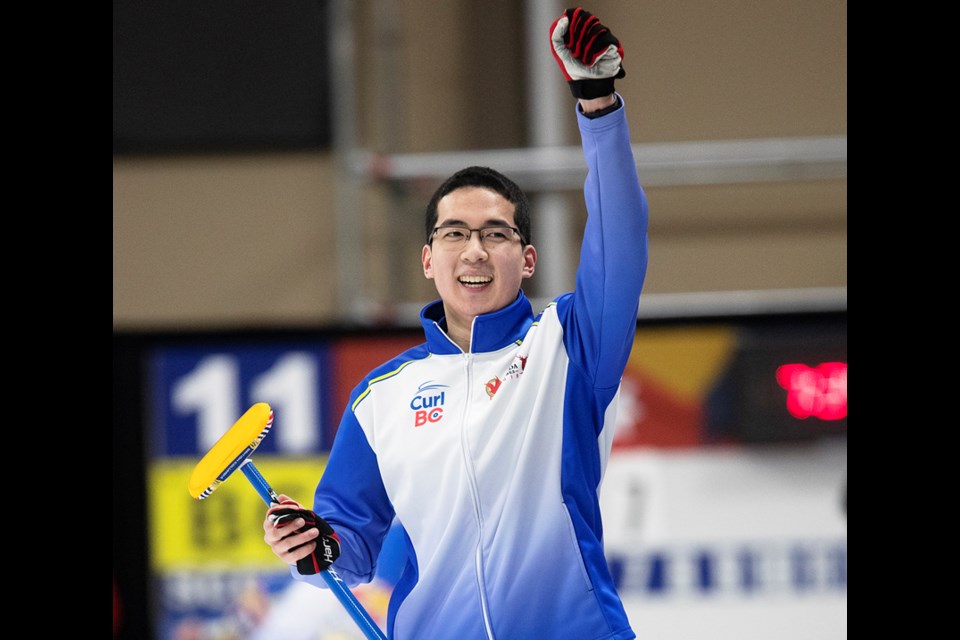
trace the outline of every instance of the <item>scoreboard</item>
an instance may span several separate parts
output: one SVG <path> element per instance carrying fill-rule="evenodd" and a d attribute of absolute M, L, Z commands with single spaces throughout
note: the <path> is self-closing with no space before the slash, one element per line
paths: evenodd
<path fill-rule="evenodd" d="M 737 327 L 736 350 L 722 375 L 718 378 L 705 403 L 706 429 L 710 440 L 731 440 L 744 443 L 762 443 L 803 440 L 845 434 L 847 429 L 847 355 L 846 316 L 840 319 L 818 320 L 795 324 L 773 323 Z"/>

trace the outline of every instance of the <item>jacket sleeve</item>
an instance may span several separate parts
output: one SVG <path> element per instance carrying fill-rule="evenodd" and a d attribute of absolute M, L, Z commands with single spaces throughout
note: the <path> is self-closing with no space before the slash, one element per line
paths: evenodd
<path fill-rule="evenodd" d="M 648 211 L 646 196 L 640 184 L 625 113 L 625 106 L 595 119 L 589 119 L 576 109 L 588 173 L 584 185 L 584 197 L 588 215 L 584 231 L 575 289 L 572 295 L 558 301 L 564 317 L 567 349 L 571 359 L 594 384 L 597 389 L 613 388 L 619 384 L 634 340 L 640 295 L 645 277 L 648 255 L 647 229 Z"/>
<path fill-rule="evenodd" d="M 349 405 L 342 418 L 326 465 L 315 492 L 313 511 L 327 521 L 340 538 L 341 554 L 332 567 L 348 586 L 370 582 L 375 576 L 377 559 L 383 542 L 395 515 L 382 482 L 376 456 Z M 301 576 L 293 566 L 291 570 L 295 578 L 322 587 L 327 585 L 320 576 Z"/>

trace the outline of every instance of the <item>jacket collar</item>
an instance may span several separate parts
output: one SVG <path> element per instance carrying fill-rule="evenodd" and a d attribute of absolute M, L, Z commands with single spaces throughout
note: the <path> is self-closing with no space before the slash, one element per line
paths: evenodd
<path fill-rule="evenodd" d="M 512 343 L 522 340 L 533 321 L 532 305 L 521 289 L 513 303 L 499 310 L 475 317 L 472 328 L 471 345 L 471 353 L 496 351 Z M 437 300 L 423 307 L 420 313 L 420 319 L 430 352 L 439 355 L 460 353 L 461 349 L 447 336 L 444 310 L 442 300 Z"/>

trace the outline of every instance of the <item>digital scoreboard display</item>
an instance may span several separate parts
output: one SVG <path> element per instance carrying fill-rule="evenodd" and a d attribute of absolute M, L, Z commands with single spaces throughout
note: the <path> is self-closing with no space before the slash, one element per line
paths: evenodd
<path fill-rule="evenodd" d="M 847 430 L 847 354 L 846 319 L 827 320 L 791 325 L 767 324 L 737 328 L 737 346 L 728 365 L 716 381 L 705 402 L 706 430 L 710 440 L 756 443 L 790 441 L 845 434 Z"/>

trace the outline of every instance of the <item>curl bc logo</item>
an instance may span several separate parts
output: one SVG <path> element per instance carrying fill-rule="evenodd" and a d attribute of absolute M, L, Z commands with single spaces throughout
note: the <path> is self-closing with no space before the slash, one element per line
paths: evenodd
<path fill-rule="evenodd" d="M 414 412 L 414 427 L 420 427 L 428 423 L 438 423 L 443 417 L 443 406 L 445 402 L 445 391 L 435 392 L 439 389 L 445 389 L 447 385 L 434 384 L 430 381 L 420 385 L 409 405 Z"/>

